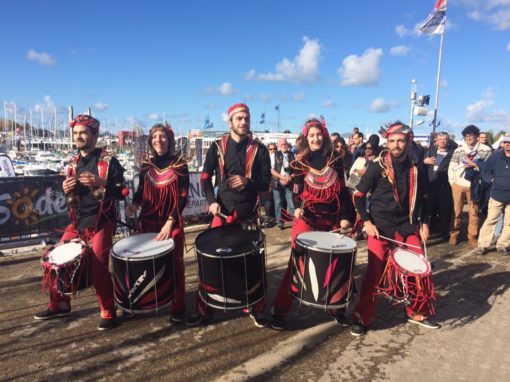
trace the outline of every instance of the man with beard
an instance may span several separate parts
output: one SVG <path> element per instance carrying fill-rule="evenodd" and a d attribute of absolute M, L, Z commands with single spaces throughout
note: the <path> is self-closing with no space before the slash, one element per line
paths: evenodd
<path fill-rule="evenodd" d="M 124 186 L 123 169 L 117 159 L 96 146 L 100 122 L 89 115 L 79 115 L 69 124 L 73 131 L 73 138 L 79 153 L 74 159 L 70 166 L 67 177 L 63 183 L 63 189 L 70 202 L 71 223 L 65 230 L 60 242 L 64 242 L 74 239 L 81 239 L 91 246 L 89 255 L 91 283 L 96 293 L 100 307 L 101 315 L 98 330 L 108 330 L 116 327 L 116 310 L 114 302 L 112 281 L 108 268 L 110 251 L 116 224 L 116 218 L 115 199 L 123 199 L 127 193 Z M 50 296 L 50 302 L 46 310 L 36 314 L 34 318 L 38 320 L 45 320 L 69 315 L 71 310 L 69 297 L 59 293 L 56 287 L 56 277 L 52 277 L 47 284 Z"/>
<path fill-rule="evenodd" d="M 374 322 L 376 311 L 376 291 L 385 268 L 386 258 L 390 251 L 391 240 L 412 245 L 415 252 L 422 253 L 421 242 L 429 239 L 428 210 L 425 199 L 426 173 L 409 158 L 407 151 L 412 132 L 409 127 L 398 121 L 381 130 L 383 137 L 387 138 L 387 150 L 381 152 L 379 158 L 370 164 L 357 187 L 354 197 L 355 206 L 364 224 L 368 236 L 368 264 L 359 301 L 353 313 L 353 324 L 350 331 L 353 336 L 363 336 Z M 429 328 L 439 328 L 438 324 L 426 318 L 434 311 L 430 301 L 423 304 L 415 304 L 412 300 L 410 305 L 405 307 L 408 321 Z M 370 212 L 366 208 L 366 196 L 371 193 L 371 201 Z"/>
<path fill-rule="evenodd" d="M 247 105 L 240 103 L 232 106 L 228 109 L 228 124 L 230 128 L 230 134 L 226 134 L 209 147 L 201 176 L 201 185 L 209 205 L 209 211 L 214 217 L 210 227 L 218 227 L 224 224 L 257 224 L 258 214 L 258 193 L 268 191 L 271 177 L 271 168 L 268 150 L 264 145 L 253 140 L 250 136 L 250 113 Z M 186 326 L 195 326 L 205 321 L 213 312 L 197 294 L 194 314 L 186 321 Z M 264 304 L 263 300 L 251 308 L 250 315 L 257 327 L 265 327 L 268 323 L 263 314 Z M 214 194 L 212 179 L 214 174 L 219 188 L 216 198 Z"/>

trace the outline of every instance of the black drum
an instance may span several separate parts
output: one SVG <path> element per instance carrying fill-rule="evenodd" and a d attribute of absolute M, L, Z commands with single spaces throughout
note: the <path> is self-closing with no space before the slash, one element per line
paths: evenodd
<path fill-rule="evenodd" d="M 174 300 L 175 296 L 174 253 L 174 240 L 155 241 L 156 233 L 144 233 L 131 236 L 118 241 L 112 248 L 111 254 L 113 266 L 115 302 L 123 310 L 130 313 L 149 313 L 169 306 Z"/>
<path fill-rule="evenodd" d="M 198 292 L 201 299 L 210 307 L 225 310 L 237 310 L 253 306 L 264 298 L 266 289 L 266 276 L 264 238 L 262 231 L 256 230 L 244 230 L 238 225 L 227 225 L 219 227 L 208 229 L 197 236 L 195 243 L 199 272 L 200 283 Z"/>
<path fill-rule="evenodd" d="M 299 234 L 295 240 L 295 246 L 292 252 L 292 275 L 289 293 L 305 305 L 326 309 L 336 309 L 345 307 L 352 297 L 354 270 L 357 246 L 355 241 L 341 234 L 317 231 L 312 231 Z"/>

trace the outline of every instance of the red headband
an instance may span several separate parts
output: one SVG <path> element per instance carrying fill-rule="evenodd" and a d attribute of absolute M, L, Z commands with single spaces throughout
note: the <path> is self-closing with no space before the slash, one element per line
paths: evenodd
<path fill-rule="evenodd" d="M 315 127 L 320 129 L 324 139 L 329 139 L 329 133 L 326 127 L 326 123 L 324 117 L 320 115 L 320 120 L 314 119 L 307 121 L 304 126 L 302 130 L 302 134 L 306 137 L 307 136 L 310 129 L 310 128 Z"/>
<path fill-rule="evenodd" d="M 100 122 L 96 119 L 88 115 L 78 115 L 74 120 L 69 123 L 70 128 L 72 128 L 77 125 L 83 125 L 88 127 L 96 134 L 98 134 L 99 130 Z"/>
<path fill-rule="evenodd" d="M 247 112 L 249 115 L 249 109 L 247 105 L 242 103 L 238 103 L 233 105 L 228 109 L 227 113 L 228 115 L 228 119 L 230 119 L 235 113 L 243 111 Z"/>
<path fill-rule="evenodd" d="M 390 126 L 386 129 L 382 127 L 381 128 L 379 132 L 383 138 L 389 138 L 390 135 L 397 134 L 401 134 L 406 135 L 409 139 L 413 134 L 412 129 L 409 127 L 403 124 L 398 123 L 391 126 Z"/>

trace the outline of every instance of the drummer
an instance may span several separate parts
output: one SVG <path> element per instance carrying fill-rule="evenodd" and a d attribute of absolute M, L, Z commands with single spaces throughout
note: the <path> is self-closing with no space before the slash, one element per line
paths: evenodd
<path fill-rule="evenodd" d="M 363 336 L 374 322 L 376 311 L 376 298 L 375 293 L 384 270 L 391 243 L 379 235 L 414 246 L 410 250 L 422 254 L 421 245 L 421 241 L 426 242 L 429 238 L 428 215 L 428 205 L 426 201 L 426 172 L 410 159 L 407 153 L 408 145 L 413 131 L 407 126 L 397 121 L 380 130 L 382 136 L 387 139 L 387 150 L 382 151 L 377 159 L 370 163 L 358 186 L 354 198 L 355 206 L 364 224 L 368 237 L 368 264 L 359 301 L 353 313 L 353 324 L 350 331 L 353 336 Z M 430 304 L 425 304 L 418 312 L 406 306 L 408 321 L 435 330 L 441 326 L 427 317 L 432 313 Z M 371 202 L 370 213 L 366 209 L 366 196 L 371 192 Z"/>
<path fill-rule="evenodd" d="M 295 200 L 296 209 L 294 213 L 294 222 L 292 232 L 292 247 L 297 236 L 302 233 L 310 231 L 328 231 L 340 228 L 345 229 L 350 227 L 354 212 L 347 188 L 345 186 L 342 158 L 333 148 L 324 119 L 310 119 L 306 121 L 298 140 L 297 157 L 291 164 L 294 182 L 293 193 Z M 282 279 L 276 295 L 273 301 L 273 319 L 270 327 L 276 330 L 283 330 L 285 326 L 285 319 L 292 306 L 293 298 L 290 294 L 289 287 L 292 268 L 292 254 L 287 269 Z M 332 315 L 340 326 L 349 326 L 343 310 L 331 310 L 327 312 Z"/>
<path fill-rule="evenodd" d="M 169 124 L 154 124 L 149 133 L 148 145 L 151 153 L 147 161 L 143 163 L 140 173 L 140 179 L 137 191 L 134 196 L 132 205 L 126 208 L 126 216 L 130 217 L 141 207 L 136 227 L 138 233 L 157 232 L 156 240 L 166 240 L 172 238 L 175 244 L 174 267 L 176 274 L 176 297 L 171 309 L 170 321 L 176 324 L 183 323 L 185 319 L 185 302 L 184 241 L 184 236 L 182 212 L 186 205 L 189 187 L 189 174 L 187 164 L 183 156 L 175 153 L 175 141 L 173 131 Z"/>
<path fill-rule="evenodd" d="M 207 152 L 201 176 L 201 185 L 209 205 L 209 212 L 214 216 L 210 227 L 218 227 L 224 224 L 257 224 L 258 214 L 258 193 L 268 191 L 271 177 L 271 168 L 268 150 L 264 145 L 253 140 L 250 135 L 250 112 L 247 105 L 239 103 L 228 108 L 228 124 L 230 128 L 230 133 L 224 135 L 212 145 Z M 187 326 L 195 326 L 205 322 L 212 312 L 200 298 L 197 293 L 195 305 L 195 313 L 185 321 Z M 251 308 L 250 315 L 257 327 L 267 327 L 267 321 L 263 315 L 264 301 L 262 301 Z M 212 176 L 215 175 L 218 194 L 215 198 Z"/>
<path fill-rule="evenodd" d="M 65 230 L 60 242 L 78 238 L 91 244 L 90 262 L 91 281 L 97 296 L 100 308 L 100 315 L 99 330 L 108 330 L 114 328 L 117 324 L 112 281 L 108 268 L 110 251 L 116 224 L 116 206 L 115 199 L 123 199 L 126 194 L 123 175 L 124 170 L 117 159 L 105 151 L 96 147 L 100 123 L 97 119 L 87 115 L 78 115 L 70 124 L 73 134 L 73 138 L 79 153 L 73 160 L 68 171 L 68 176 L 63 183 L 63 190 L 69 201 L 71 223 Z M 58 293 L 55 285 L 49 284 L 50 301 L 46 309 L 36 314 L 34 318 L 38 320 L 46 320 L 69 315 L 71 310 L 69 297 Z"/>

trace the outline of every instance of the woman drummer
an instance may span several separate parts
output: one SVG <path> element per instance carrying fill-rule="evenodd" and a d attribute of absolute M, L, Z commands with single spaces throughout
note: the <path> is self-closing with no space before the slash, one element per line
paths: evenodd
<path fill-rule="evenodd" d="M 310 231 L 330 231 L 338 228 L 347 229 L 353 216 L 354 210 L 347 190 L 345 186 L 343 165 L 341 157 L 334 150 L 323 118 L 307 120 L 302 130 L 297 149 L 298 154 L 296 160 L 290 164 L 293 170 L 295 206 L 301 206 L 295 210 L 292 234 L 292 247 L 294 248 L 295 239 L 299 234 Z M 289 288 L 292 266 L 292 253 L 287 269 L 283 277 L 273 302 L 273 320 L 271 325 L 274 330 L 284 330 L 284 320 L 292 305 L 293 298 L 290 294 Z M 343 310 L 329 310 L 328 313 L 334 316 L 339 325 L 348 326 Z"/>
<path fill-rule="evenodd" d="M 148 144 L 152 155 L 148 159 L 141 167 L 139 185 L 133 199 L 133 204 L 126 209 L 126 216 L 132 216 L 141 206 L 141 211 L 137 221 L 136 228 L 139 233 L 157 232 L 156 241 L 173 238 L 175 245 L 174 265 L 176 277 L 176 299 L 172 305 L 170 321 L 174 323 L 182 323 L 185 318 L 185 295 L 184 262 L 183 258 L 184 250 L 184 235 L 182 213 L 187 201 L 189 186 L 189 174 L 187 164 L 183 156 L 175 154 L 175 143 L 174 134 L 169 124 L 156 124 L 150 129 Z"/>

